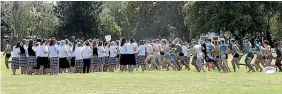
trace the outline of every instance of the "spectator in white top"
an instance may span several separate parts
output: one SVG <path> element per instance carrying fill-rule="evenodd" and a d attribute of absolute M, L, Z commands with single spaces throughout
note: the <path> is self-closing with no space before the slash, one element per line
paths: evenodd
<path fill-rule="evenodd" d="M 78 41 L 77 46 L 75 49 L 74 53 L 73 53 L 75 57 L 75 64 L 76 72 L 78 73 L 82 73 L 83 64 L 82 49 L 82 45 L 80 41 L 79 43 Z"/>
<path fill-rule="evenodd" d="M 122 37 L 120 43 L 119 51 L 120 55 L 120 68 L 121 72 L 128 70 L 127 69 L 127 65 L 126 67 L 127 64 L 127 59 L 126 61 L 127 57 L 126 49 L 127 41 L 125 37 Z"/>
<path fill-rule="evenodd" d="M 114 72 L 115 67 L 117 58 L 116 59 L 117 50 L 114 44 L 116 44 L 114 42 L 110 42 L 109 46 L 110 45 L 109 51 L 110 49 L 110 53 L 109 64 L 110 65 L 109 70 L 110 72 Z"/>
<path fill-rule="evenodd" d="M 89 73 L 91 61 L 92 53 L 92 49 L 90 48 L 90 44 L 87 40 L 85 43 L 86 46 L 82 49 L 82 52 L 83 62 L 84 64 L 83 69 L 83 73 L 86 73 L 84 72 Z"/>
<path fill-rule="evenodd" d="M 103 46 L 103 42 L 101 41 L 99 42 L 98 43 L 98 53 L 99 63 L 99 67 L 98 71 L 103 72 L 105 62 L 105 58 L 106 54 L 105 52 L 106 52 L 104 47 Z"/>
<path fill-rule="evenodd" d="M 66 44 L 64 40 L 63 39 L 60 43 L 59 48 L 59 62 L 60 72 L 62 73 L 67 71 L 67 70 L 70 66 L 68 61 L 67 58 L 69 54 L 68 51 Z"/>
<path fill-rule="evenodd" d="M 126 59 L 127 63 L 128 61 L 127 65 L 128 63 L 129 72 L 133 72 L 134 67 L 136 64 L 135 56 L 135 52 L 138 48 L 139 47 L 134 44 L 134 40 L 132 37 L 130 40 L 130 44 L 129 42 L 126 46 L 126 51 L 128 55 Z"/>
<path fill-rule="evenodd" d="M 49 45 L 48 49 L 50 53 L 49 55 L 50 61 L 51 75 L 55 74 L 56 76 L 59 72 L 59 60 L 58 55 L 59 51 L 57 46 L 56 45 L 56 40 L 51 40 Z"/>
<path fill-rule="evenodd" d="M 19 69 L 19 62 L 20 48 L 20 42 L 17 42 L 14 48 L 13 47 L 12 55 L 12 59 L 11 66 L 13 74 L 14 76 L 16 72 L 16 69 Z"/>
<path fill-rule="evenodd" d="M 37 50 L 37 56 L 38 62 L 37 63 L 38 67 L 40 67 L 39 71 L 39 75 L 43 75 L 41 74 L 45 73 L 47 66 L 49 62 L 47 61 L 49 61 L 48 58 L 48 53 L 49 55 L 48 51 L 48 47 L 46 45 L 46 40 L 42 40 L 44 41 L 41 41 L 40 45 Z"/>

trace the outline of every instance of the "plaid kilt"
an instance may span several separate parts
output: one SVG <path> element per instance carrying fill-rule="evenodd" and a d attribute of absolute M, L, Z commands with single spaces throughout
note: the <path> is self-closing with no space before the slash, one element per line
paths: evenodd
<path fill-rule="evenodd" d="M 120 64 L 120 54 L 117 54 L 116 58 L 116 62 L 118 63 L 115 64 Z"/>
<path fill-rule="evenodd" d="M 110 61 L 109 60 L 109 56 L 106 56 L 105 59 L 105 65 L 109 65 Z"/>
<path fill-rule="evenodd" d="M 36 56 L 29 56 L 28 59 L 28 66 L 31 67 L 37 67 L 37 60 Z"/>
<path fill-rule="evenodd" d="M 189 64 L 190 60 L 190 57 L 186 56 L 184 56 L 184 62 L 188 64 Z"/>
<path fill-rule="evenodd" d="M 19 69 L 19 57 L 12 57 L 11 66 L 12 69 Z"/>
<path fill-rule="evenodd" d="M 75 67 L 82 68 L 84 65 L 83 59 L 79 59 L 81 60 L 75 60 Z"/>
<path fill-rule="evenodd" d="M 99 57 L 99 64 L 105 64 L 105 57 Z"/>
<path fill-rule="evenodd" d="M 116 65 L 117 59 L 116 57 L 109 57 L 109 65 Z"/>
<path fill-rule="evenodd" d="M 54 66 L 59 66 L 59 58 L 57 57 L 50 57 L 50 66 L 56 67 Z"/>
<path fill-rule="evenodd" d="M 27 67 L 28 65 L 28 59 L 26 55 L 27 54 L 21 54 L 19 58 L 19 66 L 22 67 Z"/>
<path fill-rule="evenodd" d="M 139 57 L 138 55 L 138 64 L 143 65 L 145 65 L 145 62 L 146 56 L 144 56 L 140 55 Z"/>
<path fill-rule="evenodd" d="M 135 55 L 135 61 L 137 65 L 139 62 L 139 58 L 138 60 L 139 57 L 137 53 Z"/>
<path fill-rule="evenodd" d="M 99 60 L 98 56 L 92 56 L 91 61 L 91 65 L 99 65 Z"/>

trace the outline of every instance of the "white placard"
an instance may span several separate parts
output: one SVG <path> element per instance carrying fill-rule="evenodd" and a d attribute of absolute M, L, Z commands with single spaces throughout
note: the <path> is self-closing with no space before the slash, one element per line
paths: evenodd
<path fill-rule="evenodd" d="M 106 35 L 105 37 L 106 41 L 109 41 L 107 42 L 111 41 L 111 35 Z"/>

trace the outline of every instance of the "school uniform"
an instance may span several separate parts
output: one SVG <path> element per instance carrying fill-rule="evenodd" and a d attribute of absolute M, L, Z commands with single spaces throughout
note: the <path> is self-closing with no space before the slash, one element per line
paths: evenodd
<path fill-rule="evenodd" d="M 126 49 L 127 57 L 126 59 L 127 65 L 136 65 L 135 53 L 134 48 L 137 48 L 135 44 L 131 43 L 133 44 L 129 43 L 126 45 Z"/>
<path fill-rule="evenodd" d="M 116 55 L 115 51 L 116 53 L 116 47 L 114 46 L 110 46 L 110 52 L 109 65 L 116 65 L 116 61 L 117 63 L 116 59 L 117 61 Z"/>
<path fill-rule="evenodd" d="M 83 63 L 83 73 L 86 73 L 84 72 L 89 73 L 91 62 L 91 55 L 92 57 L 91 53 L 92 51 L 90 47 L 91 46 L 87 46 L 83 48 L 81 54 L 82 52 L 83 61 L 84 65 Z M 84 70 L 88 69 L 87 70 L 87 71 Z"/>
<path fill-rule="evenodd" d="M 101 64 L 105 64 L 105 56 L 106 56 L 104 47 L 103 46 L 99 46 L 98 49 L 98 54 L 99 62 L 100 66 Z"/>
<path fill-rule="evenodd" d="M 44 53 L 44 51 L 48 51 L 48 47 L 46 45 L 42 45 L 38 47 L 36 52 L 38 53 L 36 54 L 37 56 L 38 61 L 37 59 L 38 63 L 37 61 L 37 67 L 40 68 L 40 66 L 44 66 L 44 68 L 46 68 L 50 65 L 48 65 L 49 63 L 48 54 Z"/>
<path fill-rule="evenodd" d="M 109 65 L 110 61 L 109 58 L 109 54 L 110 48 L 109 47 L 105 47 L 105 65 Z"/>
<path fill-rule="evenodd" d="M 75 52 L 74 50 L 75 62 L 75 67 L 79 68 L 83 68 L 83 64 L 84 66 L 83 62 L 83 58 L 81 53 L 82 49 L 82 47 L 76 47 Z"/>
<path fill-rule="evenodd" d="M 12 54 L 13 52 L 12 57 L 11 68 L 14 69 L 19 69 L 19 58 L 20 48 L 14 48 Z"/>
<path fill-rule="evenodd" d="M 28 61 L 26 49 L 22 46 L 21 48 L 20 46 L 20 54 L 19 63 L 20 65 L 18 66 L 23 67 L 27 67 L 28 65 Z"/>
<path fill-rule="evenodd" d="M 28 67 L 36 67 L 37 65 L 37 61 L 36 54 L 34 49 L 36 48 L 32 46 L 29 46 L 28 49 L 28 57 L 29 55 L 28 60 Z"/>
<path fill-rule="evenodd" d="M 58 47 L 54 45 L 53 46 L 49 46 L 48 49 L 50 53 L 49 55 L 50 63 L 50 67 L 59 67 L 59 62 L 58 51 Z"/>
<path fill-rule="evenodd" d="M 71 64 L 69 64 L 71 67 L 75 67 L 75 56 L 73 52 L 74 52 L 73 47 L 69 46 L 67 47 L 68 51 L 68 56 L 70 57 L 69 62 Z"/>
<path fill-rule="evenodd" d="M 62 68 L 69 68 L 70 66 L 70 65 L 67 59 L 68 55 L 71 55 L 69 54 L 65 53 L 69 51 L 68 50 L 66 46 L 60 46 L 59 49 L 59 55 L 58 53 L 59 57 L 59 67 Z"/>
<path fill-rule="evenodd" d="M 145 65 L 145 61 L 146 57 L 145 54 L 146 56 L 146 49 L 145 45 L 140 45 L 138 49 L 139 49 L 138 58 L 138 64 L 141 65 Z"/>
<path fill-rule="evenodd" d="M 126 48 L 126 44 L 124 44 L 124 45 L 119 47 L 120 57 L 120 65 L 127 65 L 127 59 L 126 61 L 127 57 Z"/>
<path fill-rule="evenodd" d="M 93 47 L 93 54 L 91 60 L 91 65 L 99 65 L 98 51 L 98 48 L 97 47 Z"/>

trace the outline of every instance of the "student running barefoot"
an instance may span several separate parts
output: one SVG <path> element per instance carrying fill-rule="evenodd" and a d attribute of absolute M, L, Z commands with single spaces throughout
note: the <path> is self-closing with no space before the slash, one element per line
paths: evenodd
<path fill-rule="evenodd" d="M 181 48 L 182 48 L 182 51 L 184 55 L 184 62 L 187 66 L 187 69 L 190 70 L 190 65 L 189 67 L 190 61 L 190 55 L 188 47 L 189 47 L 188 43 L 186 42 L 184 42 Z"/>
<path fill-rule="evenodd" d="M 92 50 L 90 47 L 90 43 L 88 41 L 84 44 L 86 45 L 85 48 L 82 49 L 82 54 L 84 66 L 83 67 L 83 73 L 89 73 L 90 69 L 91 62 Z"/>
<path fill-rule="evenodd" d="M 20 53 L 19 63 L 21 68 L 21 74 L 27 74 L 27 66 L 28 62 L 27 53 L 26 40 L 23 40 L 20 47 L 20 51 L 21 55 Z"/>
<path fill-rule="evenodd" d="M 120 71 L 123 72 L 127 70 L 126 66 L 127 68 L 127 59 L 126 61 L 127 57 L 127 53 L 126 55 L 127 51 L 126 52 L 127 48 L 126 50 L 127 41 L 125 37 L 122 37 L 121 39 L 120 48 L 119 46 L 120 58 Z"/>
<path fill-rule="evenodd" d="M 101 41 L 99 42 L 98 43 L 98 50 L 99 64 L 99 72 L 103 72 L 104 67 L 105 63 L 106 50 L 105 49 L 103 45 L 103 42 Z"/>
<path fill-rule="evenodd" d="M 220 56 L 223 63 L 223 65 L 226 73 L 227 72 L 231 72 L 231 71 L 228 65 L 227 58 L 228 60 L 228 55 L 227 50 L 228 52 L 228 48 L 227 44 L 226 44 L 224 39 L 219 40 L 221 41 L 221 43 L 220 48 L 219 46 L 221 53 L 220 51 L 221 55 Z"/>
<path fill-rule="evenodd" d="M 117 60 L 116 62 L 117 58 L 116 57 L 117 51 L 116 46 L 113 44 L 115 44 L 114 41 L 112 42 L 110 42 L 109 46 L 110 44 L 110 51 L 109 64 L 109 70 L 110 72 L 114 72 Z"/>
<path fill-rule="evenodd" d="M 281 46 L 279 42 L 275 42 L 277 43 L 274 43 L 275 49 L 275 51 L 277 55 L 275 65 L 279 70 L 279 72 L 282 72 L 282 62 L 281 64 L 282 56 L 282 51 Z"/>
<path fill-rule="evenodd" d="M 6 40 L 6 47 L 5 45 L 3 56 L 5 55 L 5 64 L 7 69 L 9 69 L 9 65 L 8 62 L 9 64 L 8 60 L 10 59 L 11 55 L 12 48 L 11 47 L 8 40 Z"/>
<path fill-rule="evenodd" d="M 271 48 L 268 41 L 266 39 L 263 43 L 264 47 L 264 51 L 266 55 L 265 65 L 268 66 L 273 66 L 271 64 L 273 57 L 272 53 Z"/>
<path fill-rule="evenodd" d="M 247 51 L 247 55 L 245 59 L 245 63 L 246 65 L 249 69 L 248 73 L 249 72 L 255 72 L 255 70 L 251 64 L 252 58 L 253 60 L 254 55 L 252 51 L 252 46 L 247 37 L 246 39 L 245 37 L 244 42 L 245 50 Z"/>
<path fill-rule="evenodd" d="M 68 55 L 72 56 L 70 55 L 72 54 L 67 53 L 70 51 L 68 49 L 72 50 L 71 49 L 70 47 L 69 49 L 65 42 L 63 39 L 60 43 L 59 50 L 59 61 L 60 73 L 66 73 L 68 68 L 70 67 L 70 65 L 67 59 Z M 69 73 L 69 70 L 68 71 Z"/>
<path fill-rule="evenodd" d="M 172 58 L 170 54 L 169 44 L 168 43 L 166 39 L 162 39 L 161 41 L 162 49 L 163 54 L 164 53 L 163 57 L 164 57 L 162 61 L 163 64 L 167 64 L 165 65 L 168 66 L 167 68 L 166 66 L 168 72 L 169 69 L 169 65 L 171 67 L 175 70 L 177 69 L 175 67 L 172 63 L 172 59 L 170 58 Z"/>
<path fill-rule="evenodd" d="M 76 73 L 82 73 L 83 71 L 83 64 L 82 49 L 83 49 L 82 44 L 83 43 L 79 42 L 77 43 L 77 47 L 76 47 L 74 52 L 75 58 L 75 67 Z"/>
<path fill-rule="evenodd" d="M 97 72 L 99 68 L 98 66 L 99 64 L 98 51 L 98 45 L 96 40 L 93 40 L 92 47 L 93 51 L 92 49 L 93 53 L 91 61 L 91 66 L 92 64 L 91 68 L 92 72 Z"/>
<path fill-rule="evenodd" d="M 37 62 L 36 55 L 36 54 L 34 46 L 33 45 L 34 43 L 31 39 L 28 44 L 28 75 L 32 75 L 33 70 L 34 69 L 32 68 L 37 66 L 36 60 Z"/>
<path fill-rule="evenodd" d="M 59 51 L 58 47 L 56 45 L 56 40 L 51 40 L 48 48 L 50 55 L 49 53 L 50 63 L 51 75 L 55 75 L 53 74 L 57 75 L 59 72 L 59 59 L 58 55 Z"/>
<path fill-rule="evenodd" d="M 20 44 L 22 43 L 19 42 L 18 41 L 13 49 L 12 59 L 11 66 L 13 74 L 14 76 L 16 74 L 16 70 L 19 69 L 19 62 L 20 48 Z"/>
<path fill-rule="evenodd" d="M 263 61 L 264 63 L 262 52 L 263 50 L 260 43 L 259 42 L 258 38 L 256 41 L 255 39 L 255 51 L 257 56 L 254 63 L 256 67 L 256 70 L 261 72 L 263 70 L 261 66 L 260 65 Z M 259 69 L 261 70 L 258 70 Z"/>
<path fill-rule="evenodd" d="M 146 54 L 147 52 L 145 61 L 146 69 L 148 70 L 152 70 L 152 66 L 154 63 L 157 67 L 157 65 L 154 59 L 154 55 L 153 46 L 149 43 L 151 42 L 147 42 L 146 49 Z"/>
<path fill-rule="evenodd" d="M 198 67 L 199 70 L 198 71 L 199 73 L 202 69 L 203 72 L 206 72 L 203 66 L 202 67 L 203 54 L 202 50 L 202 46 L 196 43 L 198 42 L 195 41 L 194 40 L 192 46 L 193 46 L 192 50 L 195 57 L 196 55 L 197 60 L 196 58 L 196 63 Z"/>
<path fill-rule="evenodd" d="M 39 75 L 43 75 L 45 73 L 47 69 L 46 68 L 49 60 L 48 59 L 48 53 L 49 55 L 48 51 L 48 47 L 46 45 L 46 40 L 44 40 L 40 43 L 42 44 L 38 47 L 37 52 L 37 54 L 38 58 L 37 56 L 38 62 L 37 61 L 38 65 L 37 63 L 38 66 L 36 67 L 39 67 Z"/>

